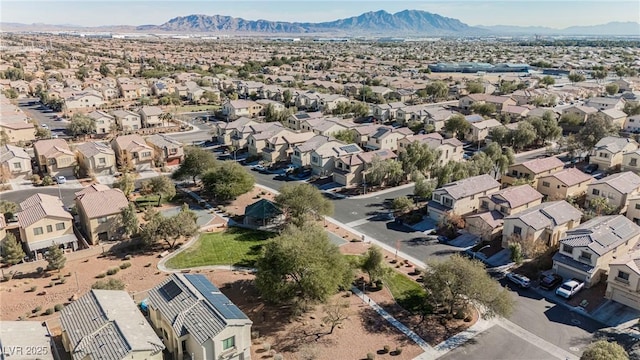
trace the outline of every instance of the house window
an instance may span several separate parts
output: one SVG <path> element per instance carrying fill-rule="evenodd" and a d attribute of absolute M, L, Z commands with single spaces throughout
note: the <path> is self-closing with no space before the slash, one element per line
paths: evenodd
<path fill-rule="evenodd" d="M 439 201 L 437 202 L 441 201 L 441 195 L 439 194 L 433 194 L 433 200 L 435 201 Z"/>
<path fill-rule="evenodd" d="M 542 184 L 543 187 L 550 187 L 550 183 L 545 181 L 543 181 Z"/>
<path fill-rule="evenodd" d="M 593 189 L 592 191 L 592 195 L 598 196 L 600 193 L 601 192 L 597 189 Z"/>
<path fill-rule="evenodd" d="M 517 177 L 518 175 L 518 174 L 517 170 L 512 170 L 512 176 Z"/>
<path fill-rule="evenodd" d="M 21 164 L 20 162 L 16 162 L 13 164 L 15 169 L 21 169 Z"/>
<path fill-rule="evenodd" d="M 600 154 L 599 152 L 599 156 L 603 158 L 608 158 L 608 154 L 606 153 L 601 152 Z"/>
<path fill-rule="evenodd" d="M 34 235 L 42 235 L 43 233 L 43 229 L 42 227 L 38 227 L 33 229 Z"/>
<path fill-rule="evenodd" d="M 562 251 L 567 253 L 572 254 L 573 252 L 573 247 L 569 245 L 563 244 Z"/>
<path fill-rule="evenodd" d="M 105 165 L 106 163 L 106 159 L 104 158 L 99 158 L 98 161 L 100 165 Z"/>
<path fill-rule="evenodd" d="M 514 234 L 520 236 L 522 232 L 522 228 L 518 227 L 519 226 L 514 226 L 513 233 Z"/>
<path fill-rule="evenodd" d="M 631 160 L 630 158 L 630 162 L 629 165 L 631 166 L 635 166 L 633 167 L 637 166 L 637 160 L 636 158 L 632 158 Z"/>
<path fill-rule="evenodd" d="M 107 217 L 101 217 L 97 219 L 98 223 L 101 224 L 106 223 L 107 221 Z"/>
<path fill-rule="evenodd" d="M 501 206 L 500 211 L 501 212 L 504 214 L 506 214 L 508 212 L 508 208 L 504 206 Z"/>
<path fill-rule="evenodd" d="M 591 260 L 592 254 L 588 252 L 582 251 L 580 257 L 579 255 L 579 259 L 584 260 L 590 262 L 591 262 Z"/>
<path fill-rule="evenodd" d="M 47 225 L 46 228 L 47 233 L 49 233 L 53 231 L 53 226 L 51 225 Z"/>
<path fill-rule="evenodd" d="M 56 224 L 56 230 L 64 230 L 65 228 L 65 223 L 63 222 L 61 222 Z"/>
<path fill-rule="evenodd" d="M 151 155 L 151 153 L 149 152 L 142 152 L 141 155 L 141 157 L 150 157 Z"/>
<path fill-rule="evenodd" d="M 482 209 L 488 209 L 488 202 L 486 201 L 482 201 L 481 206 Z"/>
<path fill-rule="evenodd" d="M 232 337 L 225 339 L 222 342 L 223 347 L 223 351 L 226 350 L 230 349 L 234 347 L 235 347 L 235 336 L 232 336 Z"/>
<path fill-rule="evenodd" d="M 453 203 L 452 199 L 445 197 L 443 197 L 443 204 L 446 206 L 451 207 Z"/>
<path fill-rule="evenodd" d="M 317 163 L 318 161 L 318 157 L 316 156 L 312 156 L 312 161 L 313 163 Z"/>
<path fill-rule="evenodd" d="M 628 282 L 629 280 L 629 273 L 622 271 L 618 271 L 617 277 L 615 277 L 619 280 L 622 280 Z"/>

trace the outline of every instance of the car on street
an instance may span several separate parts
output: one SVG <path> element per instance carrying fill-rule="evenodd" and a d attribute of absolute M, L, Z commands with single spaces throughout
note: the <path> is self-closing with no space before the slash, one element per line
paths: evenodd
<path fill-rule="evenodd" d="M 56 176 L 55 179 L 58 184 L 65 184 L 67 181 L 65 176 L 59 175 L 60 176 Z"/>
<path fill-rule="evenodd" d="M 48 129 L 49 128 L 47 124 L 40 124 L 40 127 L 46 129 Z"/>
<path fill-rule="evenodd" d="M 530 286 L 530 280 L 528 277 L 515 273 L 511 272 L 506 275 L 507 279 L 522 288 L 529 288 Z"/>
<path fill-rule="evenodd" d="M 389 212 L 384 212 L 380 214 L 380 218 L 383 220 L 395 221 L 395 217 L 392 211 L 387 211 Z"/>
<path fill-rule="evenodd" d="M 541 277 L 539 285 L 542 289 L 549 290 L 553 289 L 562 283 L 563 279 L 560 275 L 556 274 L 549 274 Z"/>
<path fill-rule="evenodd" d="M 259 173 L 263 173 L 267 171 L 266 167 L 260 164 L 254 165 L 256 166 L 251 167 L 251 170 L 261 172 Z"/>
<path fill-rule="evenodd" d="M 559 287 L 556 289 L 555 294 L 564 298 L 569 299 L 581 290 L 584 286 L 584 282 L 582 282 L 577 279 L 572 279 L 565 282 Z"/>

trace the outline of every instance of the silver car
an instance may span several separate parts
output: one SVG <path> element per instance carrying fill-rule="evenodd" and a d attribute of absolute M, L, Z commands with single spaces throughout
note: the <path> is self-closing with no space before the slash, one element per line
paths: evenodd
<path fill-rule="evenodd" d="M 530 279 L 522 275 L 514 273 L 508 273 L 506 276 L 508 280 L 518 285 L 519 287 L 524 288 L 529 288 L 530 286 Z"/>

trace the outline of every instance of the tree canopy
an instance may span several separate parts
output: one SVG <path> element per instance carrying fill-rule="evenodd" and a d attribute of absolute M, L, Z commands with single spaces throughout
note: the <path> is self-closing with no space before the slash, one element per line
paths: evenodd
<path fill-rule="evenodd" d="M 576 137 L 577 141 L 582 145 L 583 149 L 588 150 L 592 149 L 598 141 L 607 136 L 618 135 L 620 129 L 609 120 L 600 115 L 596 115 L 587 119 L 584 125 L 578 133 Z"/>
<path fill-rule="evenodd" d="M 611 342 L 604 340 L 600 340 L 589 345 L 580 358 L 580 360 L 628 360 L 629 356 L 622 346 L 615 342 Z"/>
<path fill-rule="evenodd" d="M 357 139 L 357 133 L 354 131 L 350 129 L 344 129 L 331 134 L 331 136 L 340 141 L 344 142 L 348 144 L 353 143 L 355 143 Z"/>
<path fill-rule="evenodd" d="M 262 255 L 257 259 L 256 265 L 257 269 L 255 281 L 256 286 L 265 300 L 276 303 L 289 303 L 295 300 L 306 302 L 326 302 L 329 297 L 341 289 L 347 289 L 352 279 L 353 273 L 349 264 L 336 246 L 329 241 L 326 231 L 319 226 L 311 225 L 303 228 L 293 226 L 286 229 L 278 236 L 264 246 Z"/>
<path fill-rule="evenodd" d="M 333 214 L 333 204 L 321 194 L 317 187 L 307 183 L 300 184 L 289 184 L 285 185 L 279 190 L 280 194 L 275 197 L 275 201 L 280 205 L 288 221 L 298 226 L 303 226 L 308 219 L 319 219 L 323 216 Z"/>
<path fill-rule="evenodd" d="M 14 265 L 20 263 L 24 259 L 25 255 L 21 245 L 16 238 L 12 233 L 8 232 L 5 239 L 2 242 L 2 262 L 9 265 Z"/>
<path fill-rule="evenodd" d="M 445 121 L 444 128 L 445 131 L 450 133 L 459 138 L 463 137 L 470 127 L 470 124 L 466 120 L 464 116 L 458 114 L 453 116 Z"/>
<path fill-rule="evenodd" d="M 96 124 L 94 120 L 87 116 L 82 114 L 74 114 L 67 128 L 67 130 L 70 134 L 75 137 L 84 135 L 88 135 L 96 132 Z"/>
<path fill-rule="evenodd" d="M 446 83 L 445 83 L 441 81 L 435 81 L 428 84 L 425 88 L 425 90 L 427 94 L 435 99 L 442 99 L 447 97 L 449 90 L 449 88 Z"/>
<path fill-rule="evenodd" d="M 366 184 L 375 185 L 377 186 L 385 184 L 395 186 L 399 184 L 406 177 L 402 167 L 402 163 L 393 159 L 387 159 L 383 160 L 376 156 L 373 158 L 371 166 L 368 171 L 364 176 L 366 176 Z"/>
<path fill-rule="evenodd" d="M 416 170 L 426 174 L 430 171 L 433 166 L 437 163 L 440 155 L 439 151 L 431 148 L 428 144 L 422 143 L 416 141 L 409 144 L 399 152 L 398 159 L 402 166 L 405 175 L 409 175 Z"/>
<path fill-rule="evenodd" d="M 177 180 L 183 180 L 191 177 L 195 185 L 197 178 L 204 174 L 208 170 L 215 167 L 217 164 L 214 154 L 201 148 L 190 146 L 184 149 L 185 155 L 184 160 L 173 174 L 173 178 Z"/>
<path fill-rule="evenodd" d="M 210 169 L 202 175 L 203 190 L 207 193 L 211 194 L 217 201 L 226 201 L 234 199 L 238 196 L 248 192 L 253 188 L 255 181 L 254 177 L 243 167 L 235 161 L 223 161 L 220 165 Z"/>
<path fill-rule="evenodd" d="M 48 249 L 44 256 L 48 263 L 47 270 L 60 270 L 65 267 L 66 262 L 66 258 L 63 251 L 59 245 L 53 244 Z"/>
<path fill-rule="evenodd" d="M 175 184 L 173 182 L 169 177 L 162 175 L 163 176 L 158 176 L 142 182 L 141 187 L 141 194 L 144 195 L 154 194 L 160 197 L 158 202 L 159 204 L 161 199 L 169 199 L 173 198 L 176 194 Z"/>
<path fill-rule="evenodd" d="M 450 314 L 465 310 L 472 303 L 481 304 L 486 311 L 482 315 L 486 317 L 501 316 L 507 316 L 513 311 L 514 301 L 509 292 L 487 274 L 482 263 L 478 261 L 468 259 L 458 255 L 454 255 L 443 261 L 431 261 L 424 277 L 424 286 L 427 292 L 427 299 L 434 308 L 442 307 Z"/>
<path fill-rule="evenodd" d="M 120 178 L 113 183 L 113 187 L 116 188 L 120 189 L 124 194 L 124 195 L 128 197 L 133 191 L 135 188 L 135 179 L 133 174 L 129 173 L 124 173 Z"/>

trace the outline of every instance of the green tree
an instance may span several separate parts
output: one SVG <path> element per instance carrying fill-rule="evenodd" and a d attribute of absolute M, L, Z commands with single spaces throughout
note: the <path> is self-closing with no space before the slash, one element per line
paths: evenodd
<path fill-rule="evenodd" d="M 202 175 L 203 190 L 208 193 L 214 196 L 217 201 L 226 201 L 234 199 L 238 196 L 248 192 L 253 188 L 255 181 L 254 177 L 243 167 L 235 161 L 224 161 L 221 165 L 209 170 Z"/>
<path fill-rule="evenodd" d="M 605 88 L 606 92 L 610 95 L 612 96 L 618 93 L 619 89 L 619 87 L 618 85 L 614 83 L 611 83 L 605 86 Z"/>
<path fill-rule="evenodd" d="M 292 185 L 292 184 L 285 185 L 280 189 L 279 194 L 275 197 L 275 201 L 279 204 L 289 222 L 301 227 L 310 219 L 317 220 L 324 216 L 329 216 L 333 214 L 333 204 L 323 196 L 316 186 L 306 183 Z"/>
<path fill-rule="evenodd" d="M 474 113 L 479 114 L 483 116 L 488 116 L 494 114 L 496 111 L 496 107 L 494 104 L 488 103 L 481 103 L 477 102 L 472 104 L 471 109 Z"/>
<path fill-rule="evenodd" d="M 38 139 L 47 139 L 51 138 L 51 132 L 49 129 L 41 127 L 42 126 L 37 125 L 35 129 L 36 129 L 35 133 L 35 137 Z"/>
<path fill-rule="evenodd" d="M 562 128 L 560 127 L 550 111 L 544 113 L 542 118 L 536 117 L 531 117 L 526 120 L 535 128 L 537 137 L 537 141 L 540 145 L 544 145 L 548 141 L 552 141 L 558 139 L 562 134 Z"/>
<path fill-rule="evenodd" d="M 196 179 L 202 175 L 208 170 L 217 167 L 217 161 L 212 153 L 201 148 L 189 146 L 184 149 L 185 155 L 184 160 L 173 174 L 173 178 L 177 180 L 183 180 L 187 178 L 191 178 L 194 184 L 196 184 Z"/>
<path fill-rule="evenodd" d="M 629 116 L 640 115 L 640 103 L 634 104 L 630 102 L 627 102 L 624 107 L 623 111 Z"/>
<path fill-rule="evenodd" d="M 348 144 L 355 143 L 357 139 L 357 133 L 354 131 L 350 129 L 343 129 L 345 130 L 340 130 L 330 135 L 333 137 L 338 140 Z"/>
<path fill-rule="evenodd" d="M 48 263 L 47 270 L 57 270 L 59 271 L 64 268 L 66 262 L 66 258 L 62 249 L 57 245 L 53 243 L 48 249 L 44 256 L 45 259 Z"/>
<path fill-rule="evenodd" d="M 597 196 L 589 200 L 589 208 L 593 210 L 597 216 L 605 215 L 609 215 L 613 213 L 616 209 L 610 205 L 607 198 L 601 196 Z"/>
<path fill-rule="evenodd" d="M 162 198 L 169 200 L 176 195 L 176 190 L 175 185 L 169 177 L 162 175 L 163 176 L 158 176 L 142 182 L 141 187 L 141 194 L 144 195 L 154 194 L 159 196 L 158 203 L 160 205 Z"/>
<path fill-rule="evenodd" d="M 441 81 L 434 81 L 426 86 L 425 89 L 426 93 L 434 99 L 436 100 L 438 99 L 442 99 L 447 97 L 449 90 L 449 88 L 446 83 L 445 83 Z"/>
<path fill-rule="evenodd" d="M 371 284 L 382 278 L 385 272 L 384 259 L 384 255 L 379 247 L 375 246 L 371 246 L 367 251 L 363 257 L 361 264 L 361 269 L 368 274 L 369 282 Z"/>
<path fill-rule="evenodd" d="M 131 201 L 126 208 L 125 206 L 121 211 L 119 215 L 119 221 L 126 235 L 130 237 L 138 233 L 139 229 L 139 224 L 136 209 L 134 204 Z"/>
<path fill-rule="evenodd" d="M 442 261 L 431 261 L 424 277 L 424 286 L 428 295 L 426 299 L 431 302 L 434 308 L 441 307 L 451 315 L 459 311 L 466 311 L 470 304 L 474 303 L 482 306 L 485 310 L 482 317 L 507 316 L 513 311 L 514 301 L 509 292 L 487 274 L 482 263 L 478 261 L 468 259 L 458 255 L 453 255 L 446 260 Z"/>
<path fill-rule="evenodd" d="M 510 251 L 510 256 L 511 260 L 517 264 L 521 264 L 524 259 L 524 257 L 521 244 L 516 242 L 508 244 L 508 248 Z"/>
<path fill-rule="evenodd" d="M 412 200 L 405 196 L 399 196 L 401 197 L 397 197 L 392 200 L 392 204 L 391 206 L 393 210 L 401 212 L 404 212 L 411 209 L 414 205 L 414 204 Z"/>
<path fill-rule="evenodd" d="M 135 188 L 135 178 L 133 174 L 129 173 L 124 173 L 120 178 L 113 183 L 113 187 L 121 190 L 125 195 L 125 196 L 129 197 Z"/>
<path fill-rule="evenodd" d="M 414 171 L 411 176 L 414 183 L 414 195 L 420 199 L 430 199 L 433 191 L 435 190 L 435 182 L 431 180 L 427 180 L 423 174 L 419 172 Z"/>
<path fill-rule="evenodd" d="M 511 145 L 513 137 L 511 131 L 507 128 L 503 126 L 499 126 L 493 128 L 489 130 L 489 136 L 492 142 L 497 144 L 500 146 Z"/>
<path fill-rule="evenodd" d="M 500 83 L 499 88 L 499 92 L 504 95 L 512 93 L 516 90 L 518 86 L 515 82 L 516 81 L 508 81 L 502 80 Z"/>
<path fill-rule="evenodd" d="M 161 219 L 159 223 L 157 231 L 171 248 L 174 248 L 179 240 L 183 239 L 187 239 L 196 235 L 199 230 L 197 223 L 197 215 L 191 210 L 187 204 L 183 204 L 179 213 L 171 217 L 160 217 L 155 219 Z"/>
<path fill-rule="evenodd" d="M 336 246 L 329 241 L 327 233 L 320 226 L 310 225 L 303 228 L 295 227 L 288 227 L 277 237 L 265 245 L 262 255 L 257 259 L 256 264 L 257 269 L 255 283 L 263 298 L 267 301 L 275 303 L 290 303 L 295 300 L 302 302 L 324 302 L 339 290 L 348 288 L 353 276 L 352 270 L 349 264 Z"/>
<path fill-rule="evenodd" d="M 501 175 L 505 174 L 509 166 L 515 163 L 515 155 L 513 149 L 509 147 L 502 147 L 497 143 L 493 142 L 482 150 L 484 154 L 486 154 L 490 161 L 494 178 L 497 178 Z"/>
<path fill-rule="evenodd" d="M 6 97 L 10 99 L 16 99 L 18 98 L 18 94 L 16 90 L 11 88 L 4 90 L 3 92 Z"/>
<path fill-rule="evenodd" d="M 0 130 L 0 146 L 3 146 L 9 144 L 10 140 L 10 138 L 8 134 L 3 130 Z"/>
<path fill-rule="evenodd" d="M 620 129 L 609 120 L 600 115 L 599 115 L 588 118 L 584 125 L 578 133 L 576 137 L 579 143 L 582 145 L 583 149 L 592 149 L 598 141 L 607 136 L 618 135 Z"/>
<path fill-rule="evenodd" d="M 369 169 L 365 176 L 366 176 L 366 183 L 372 185 L 377 186 L 385 184 L 394 186 L 400 183 L 405 176 L 401 163 L 393 159 L 387 159 L 383 160 L 376 156 L 375 156 Z"/>
<path fill-rule="evenodd" d="M 14 214 L 20 209 L 16 203 L 6 200 L 0 200 L 0 214 L 2 214 L 7 221 L 12 218 L 13 218 Z"/>
<path fill-rule="evenodd" d="M 286 89 L 288 90 L 283 91 L 282 95 L 284 104 L 288 107 L 291 103 L 293 96 L 290 90 Z"/>
<path fill-rule="evenodd" d="M 409 144 L 398 153 L 398 160 L 401 164 L 405 175 L 409 175 L 416 170 L 426 174 L 428 173 L 437 162 L 440 156 L 440 152 L 437 150 L 432 148 L 427 144 L 416 141 Z"/>
<path fill-rule="evenodd" d="M 471 81 L 467 82 L 466 87 L 469 93 L 472 94 L 483 93 L 485 90 L 484 86 L 481 82 L 477 81 Z"/>
<path fill-rule="evenodd" d="M 21 245 L 17 240 L 13 233 L 9 232 L 6 235 L 5 239 L 2 240 L 2 262 L 9 265 L 14 265 L 19 263 L 25 258 L 25 254 Z"/>
<path fill-rule="evenodd" d="M 518 149 L 522 149 L 532 144 L 538 136 L 534 127 L 531 123 L 525 121 L 519 123 L 517 129 L 513 133 L 513 140 L 514 148 Z"/>
<path fill-rule="evenodd" d="M 79 114 L 75 114 L 72 118 L 67 129 L 70 134 L 75 137 L 80 136 L 85 136 L 96 132 L 96 124 L 94 120 L 89 117 L 85 115 Z"/>
<path fill-rule="evenodd" d="M 470 126 L 469 122 L 467 122 L 464 116 L 458 114 L 453 116 L 445 121 L 444 128 L 445 131 L 452 134 L 455 137 L 462 138 L 467 131 L 469 130 Z"/>
<path fill-rule="evenodd" d="M 579 73 L 573 72 L 571 72 L 568 76 L 569 81 L 573 84 L 576 84 L 574 83 L 585 81 L 585 76 Z"/>
<path fill-rule="evenodd" d="M 579 125 L 583 123 L 584 119 L 584 118 L 577 114 L 573 113 L 567 113 L 565 114 L 564 114 L 560 117 L 559 124 L 566 125 L 564 126 L 574 127 Z"/>
<path fill-rule="evenodd" d="M 598 70 L 591 73 L 592 77 L 597 80 L 598 83 L 601 80 L 606 78 L 608 74 L 608 71 L 604 70 Z"/>
<path fill-rule="evenodd" d="M 600 340 L 589 345 L 580 358 L 580 360 L 628 360 L 629 358 L 628 354 L 622 346 L 615 342 L 610 342 L 606 340 Z"/>
<path fill-rule="evenodd" d="M 555 80 L 552 76 L 546 75 L 539 81 L 546 87 L 550 86 L 548 85 L 553 85 L 555 84 Z"/>
<path fill-rule="evenodd" d="M 99 66 L 99 70 L 100 74 L 104 77 L 108 77 L 106 76 L 111 75 L 111 72 L 109 68 L 106 63 L 101 63 L 100 68 Z"/>
<path fill-rule="evenodd" d="M 77 78 L 81 81 L 83 81 L 88 77 L 89 73 L 88 69 L 84 66 L 81 66 L 76 73 L 76 78 Z"/>

